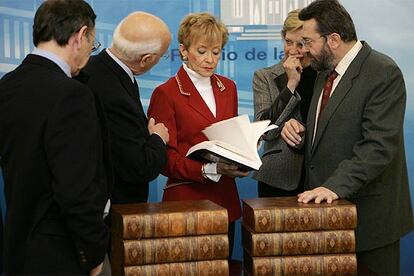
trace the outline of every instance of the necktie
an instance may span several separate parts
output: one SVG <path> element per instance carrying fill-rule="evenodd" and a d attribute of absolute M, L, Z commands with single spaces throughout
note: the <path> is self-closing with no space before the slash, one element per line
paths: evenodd
<path fill-rule="evenodd" d="M 328 77 L 325 83 L 323 91 L 322 99 L 320 107 L 318 119 L 319 119 L 321 115 L 323 110 L 326 106 L 330 97 L 330 96 L 332 89 L 333 83 L 335 79 L 338 75 L 338 74 L 334 69 Z"/>

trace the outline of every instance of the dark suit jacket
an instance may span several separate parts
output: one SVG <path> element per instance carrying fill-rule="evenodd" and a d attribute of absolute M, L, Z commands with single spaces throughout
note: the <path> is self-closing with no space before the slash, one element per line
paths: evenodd
<path fill-rule="evenodd" d="M 352 62 L 338 84 L 321 115 L 313 146 L 312 139 L 317 105 L 327 74 L 322 72 L 318 77 L 308 116 L 306 138 L 306 152 L 307 182 L 308 188 L 323 186 L 332 190 L 341 198 L 346 198 L 356 203 L 358 215 L 358 223 L 356 231 L 357 251 L 363 251 L 377 248 L 393 242 L 413 229 L 413 216 L 411 204 L 404 147 L 403 124 L 406 100 L 406 91 L 402 73 L 396 64 L 388 57 L 372 49 L 365 41 L 361 50 Z"/>
<path fill-rule="evenodd" d="M 236 221 L 241 215 L 240 201 L 234 179 L 223 175 L 217 183 L 203 177 L 201 172 L 202 162 L 189 159 L 185 156 L 191 146 L 207 139 L 201 132 L 204 128 L 214 123 L 237 116 L 237 90 L 234 82 L 224 77 L 215 74 L 210 78 L 216 103 L 216 118 L 211 112 L 182 66 L 176 75 L 163 84 L 157 87 L 153 93 L 148 111 L 148 115 L 165 124 L 169 128 L 170 140 L 168 147 L 168 161 L 163 174 L 167 176 L 168 180 L 163 197 L 163 201 L 184 200 L 197 200 L 206 199 L 215 202 L 228 210 L 229 222 Z"/>
<path fill-rule="evenodd" d="M 0 82 L 0 165 L 3 171 L 7 211 L 6 215 L 4 237 L 4 262 L 6 274 L 87 274 L 94 267 L 103 261 L 108 239 L 108 232 L 102 217 L 105 204 L 108 197 L 105 176 L 102 163 L 102 147 L 98 120 L 91 91 L 81 83 L 66 76 L 62 70 L 52 61 L 36 55 L 28 55 L 17 69 L 5 75 Z"/>
<path fill-rule="evenodd" d="M 110 142 L 114 172 L 114 185 L 111 197 L 112 203 L 146 202 L 148 198 L 148 183 L 157 177 L 166 164 L 166 146 L 160 137 L 156 134 L 150 135 L 147 128 L 148 121 L 139 98 L 138 87 L 134 85 L 126 72 L 103 50 L 96 56 L 92 57 L 83 71 L 90 77 L 86 83 L 98 96 L 102 102 L 110 136 Z"/>

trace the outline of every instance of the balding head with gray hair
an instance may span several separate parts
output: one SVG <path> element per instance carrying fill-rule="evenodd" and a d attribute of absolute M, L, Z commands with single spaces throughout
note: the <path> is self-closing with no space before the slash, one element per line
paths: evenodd
<path fill-rule="evenodd" d="M 138 11 L 130 14 L 122 20 L 114 30 L 113 41 L 110 50 L 120 59 L 136 74 L 144 73 L 157 63 L 159 59 L 167 49 L 171 40 L 171 34 L 166 24 L 158 17 L 148 13 Z M 145 64 L 139 64 L 144 60 Z M 137 65 L 142 67 L 144 68 L 137 68 Z M 151 61 L 151 65 L 147 63 Z"/>

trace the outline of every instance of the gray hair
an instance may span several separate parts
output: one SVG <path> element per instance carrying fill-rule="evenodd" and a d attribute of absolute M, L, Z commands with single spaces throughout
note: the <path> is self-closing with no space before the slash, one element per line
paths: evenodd
<path fill-rule="evenodd" d="M 125 20 L 122 20 L 115 29 L 113 35 L 113 39 L 111 47 L 115 48 L 122 56 L 122 58 L 128 61 L 135 61 L 144 54 L 153 53 L 157 53 L 161 49 L 162 43 L 160 38 L 154 39 L 147 41 L 142 41 L 132 42 L 124 38 L 121 34 L 120 29 L 122 24 Z"/>

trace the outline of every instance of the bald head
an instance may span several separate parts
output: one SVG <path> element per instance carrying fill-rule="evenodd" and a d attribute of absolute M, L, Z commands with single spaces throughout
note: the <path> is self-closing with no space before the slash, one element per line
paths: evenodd
<path fill-rule="evenodd" d="M 119 26 L 119 30 L 120 36 L 129 41 L 135 43 L 140 41 L 144 41 L 165 40 L 171 35 L 167 26 L 160 18 L 148 13 L 142 12 L 134 12 L 129 15 L 121 22 Z"/>
<path fill-rule="evenodd" d="M 158 17 L 148 13 L 142 12 L 133 12 L 123 19 L 115 29 L 113 37 L 113 42 L 111 48 L 122 60 L 133 61 L 145 54 L 163 54 L 169 46 L 171 39 L 171 34 L 166 24 Z"/>

